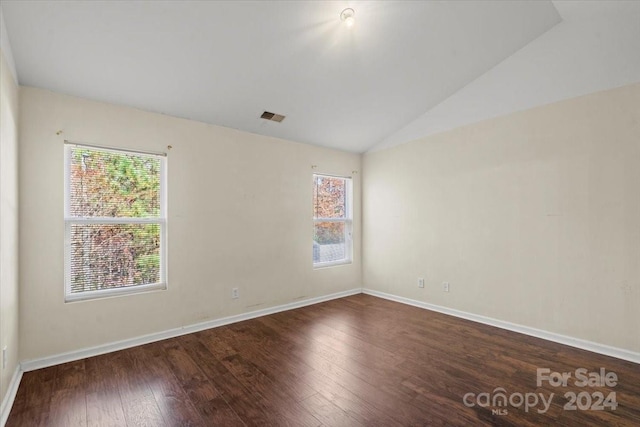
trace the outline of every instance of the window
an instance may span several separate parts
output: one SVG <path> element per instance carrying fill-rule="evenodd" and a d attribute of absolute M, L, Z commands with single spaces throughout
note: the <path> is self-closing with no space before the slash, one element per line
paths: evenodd
<path fill-rule="evenodd" d="M 65 301 L 79 300 L 147 290 L 166 288 L 166 196 L 165 186 L 166 156 L 66 143 L 65 149 Z"/>
<path fill-rule="evenodd" d="M 350 263 L 352 256 L 352 209 L 351 205 L 352 195 L 351 179 L 349 178 L 320 175 L 314 175 L 313 200 L 314 216 L 313 262 L 315 267 L 320 267 L 338 264 Z"/>

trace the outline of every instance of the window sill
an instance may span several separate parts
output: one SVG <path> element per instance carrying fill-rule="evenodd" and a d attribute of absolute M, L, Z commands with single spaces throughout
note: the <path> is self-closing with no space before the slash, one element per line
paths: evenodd
<path fill-rule="evenodd" d="M 342 260 L 340 261 L 331 262 L 319 263 L 315 263 L 313 264 L 313 268 L 314 270 L 318 269 L 322 269 L 331 267 L 349 265 L 353 263 L 352 260 Z"/>
<path fill-rule="evenodd" d="M 159 290 L 167 290 L 167 283 L 155 283 L 157 284 L 141 285 L 124 287 L 99 290 L 65 295 L 65 303 L 91 300 L 107 298 L 128 295 L 143 293 Z"/>

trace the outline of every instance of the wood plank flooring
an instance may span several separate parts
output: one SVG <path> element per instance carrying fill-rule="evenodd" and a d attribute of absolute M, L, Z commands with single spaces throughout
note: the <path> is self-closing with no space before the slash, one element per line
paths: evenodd
<path fill-rule="evenodd" d="M 499 425 L 533 426 L 538 425 L 586 426 L 591 425 L 640 425 L 640 365 L 361 294 L 121 351 L 25 373 L 6 426 L 248 426 L 261 425 L 284 426 Z M 581 367 L 596 373 L 601 367 L 617 374 L 616 386 L 578 387 L 575 383 L 575 370 Z M 536 385 L 536 368 L 548 368 L 554 372 L 572 372 L 567 386 L 554 387 L 547 382 Z M 596 393 L 616 392 L 617 409 L 586 410 Z M 487 397 L 492 399 L 500 386 L 512 401 L 505 406 L 483 405 Z M 584 409 L 564 410 L 566 392 L 585 393 L 577 401 Z M 533 403 L 533 394 L 552 400 L 546 413 L 542 402 L 526 408 L 516 393 Z M 462 403 L 466 394 L 468 405 Z"/>

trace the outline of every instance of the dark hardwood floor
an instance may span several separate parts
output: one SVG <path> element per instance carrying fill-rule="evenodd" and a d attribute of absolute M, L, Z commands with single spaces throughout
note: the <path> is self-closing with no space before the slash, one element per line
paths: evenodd
<path fill-rule="evenodd" d="M 40 370 L 24 374 L 7 426 L 202 426 L 285 425 L 298 426 L 483 425 L 556 425 L 571 426 L 604 425 L 640 425 L 640 365 L 365 295 L 349 297 Z M 602 368 L 617 375 L 616 386 L 577 386 L 575 372 L 580 367 L 596 373 Z M 536 384 L 536 368 L 548 368 L 553 372 L 571 372 L 567 385 Z M 617 409 L 587 410 L 600 401 L 598 392 L 606 396 L 615 391 Z M 506 406 L 490 406 L 501 386 L 509 399 Z M 577 393 L 576 410 L 563 409 L 571 400 L 570 392 Z M 546 412 L 541 399 L 552 400 Z M 527 409 L 521 399 L 531 402 Z"/>

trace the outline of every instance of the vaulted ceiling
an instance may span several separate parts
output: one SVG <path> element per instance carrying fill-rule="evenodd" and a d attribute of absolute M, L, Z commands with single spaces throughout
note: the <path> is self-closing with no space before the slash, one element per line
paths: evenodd
<path fill-rule="evenodd" d="M 530 44 L 564 25 L 560 2 L 540 1 L 464 1 L 446 2 L 424 1 L 348 1 L 289 2 L 279 1 L 212 2 L 2 1 L 2 9 L 20 84 L 44 88 L 63 93 L 152 111 L 300 142 L 358 152 L 366 151 L 376 146 L 397 144 L 441 128 L 429 114 L 462 92 L 459 109 L 472 102 L 464 92 Z M 345 6 L 355 9 L 355 25 L 349 29 L 338 17 Z M 259 119 L 264 110 L 287 116 L 281 123 Z M 577 17 L 585 8 L 568 8 L 567 16 Z M 447 118 L 445 124 L 461 125 L 466 120 Z M 529 106 L 511 102 L 510 110 Z M 527 57 L 517 73 L 526 73 Z M 520 89 L 530 94 L 536 94 L 536 87 Z M 508 75 L 512 85 L 522 76 Z M 634 80 L 635 62 L 627 79 Z M 478 120 L 478 111 L 469 120 Z M 544 98 L 533 103 L 550 102 Z M 592 18 L 602 12 L 590 12 Z"/>

